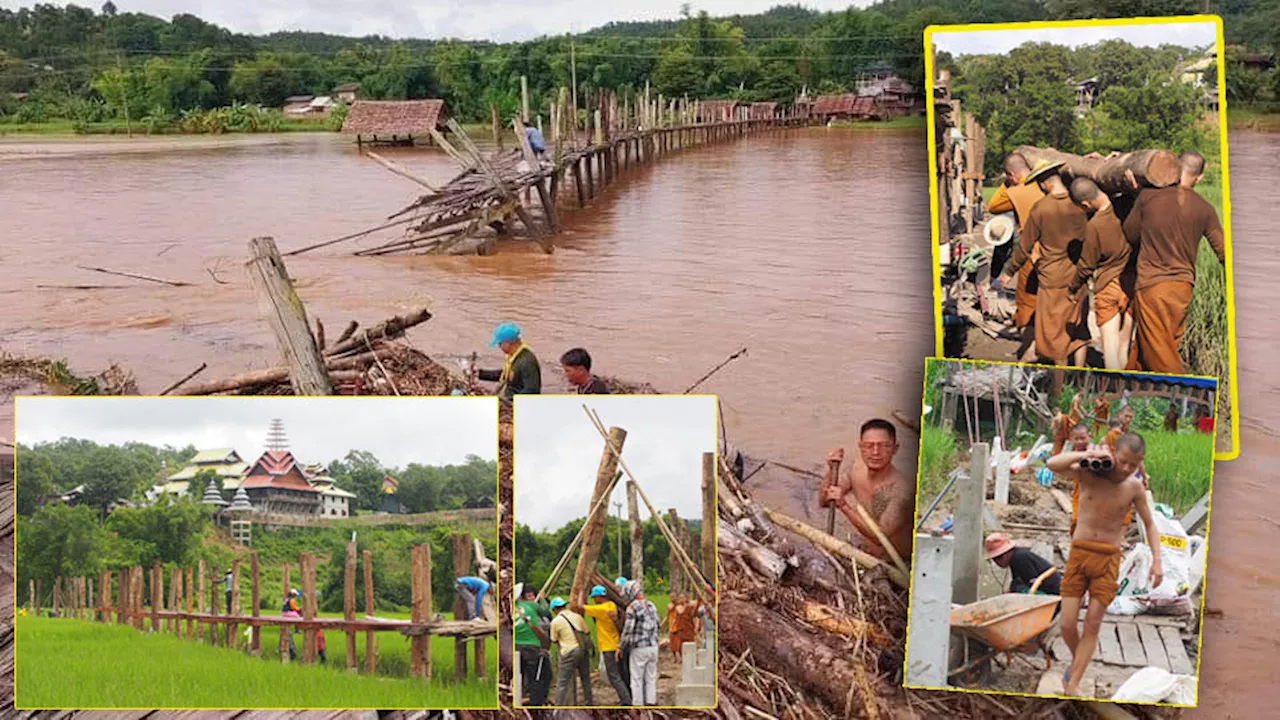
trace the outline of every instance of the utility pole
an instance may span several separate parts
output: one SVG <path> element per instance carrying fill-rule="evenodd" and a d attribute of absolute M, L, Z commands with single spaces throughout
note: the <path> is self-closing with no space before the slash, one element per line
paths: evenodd
<path fill-rule="evenodd" d="M 615 502 L 613 504 L 617 510 L 618 514 L 617 533 L 617 556 L 618 568 L 617 577 L 623 576 L 622 545 L 622 537 L 623 529 L 622 514 L 623 502 Z"/>

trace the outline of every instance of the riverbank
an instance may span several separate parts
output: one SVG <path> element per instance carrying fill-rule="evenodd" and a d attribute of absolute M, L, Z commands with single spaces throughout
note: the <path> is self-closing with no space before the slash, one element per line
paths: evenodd
<path fill-rule="evenodd" d="M 848 120 L 835 122 L 831 127 L 843 129 L 870 130 L 924 130 L 927 126 L 927 118 L 922 115 L 908 115 L 882 120 Z"/>
<path fill-rule="evenodd" d="M 309 132 L 206 134 L 183 134 L 137 135 L 130 137 L 121 135 L 29 134 L 0 135 L 0 160 L 83 155 L 197 151 L 229 148 L 260 147 L 321 141 L 330 142 L 341 142 L 344 138 L 331 132 L 315 131 Z"/>
<path fill-rule="evenodd" d="M 1280 110 L 1267 110 L 1251 107 L 1233 107 L 1229 105 L 1227 112 L 1227 125 L 1229 130 L 1250 130 L 1264 132 L 1280 132 Z"/>

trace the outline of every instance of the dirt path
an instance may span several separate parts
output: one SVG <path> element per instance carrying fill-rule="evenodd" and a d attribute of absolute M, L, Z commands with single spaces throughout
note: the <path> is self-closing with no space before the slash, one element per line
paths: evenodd
<path fill-rule="evenodd" d="M 670 651 L 663 647 L 659 653 L 657 691 L 657 706 L 674 706 L 676 702 L 676 687 L 680 680 L 681 668 L 675 661 Z M 618 697 L 602 669 L 592 674 L 592 689 L 594 706 L 618 706 Z"/>

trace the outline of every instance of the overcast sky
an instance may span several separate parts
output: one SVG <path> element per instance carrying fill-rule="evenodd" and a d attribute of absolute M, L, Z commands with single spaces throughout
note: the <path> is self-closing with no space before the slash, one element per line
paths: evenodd
<path fill-rule="evenodd" d="M 539 531 L 553 530 L 587 514 L 605 442 L 582 408 L 583 403 L 597 411 L 606 428 L 618 426 L 628 432 L 621 456 L 658 512 L 674 508 L 685 519 L 701 518 L 701 483 L 702 453 L 716 450 L 717 430 L 714 397 L 654 396 L 518 396 L 515 411 L 515 519 Z M 609 515 L 618 515 L 612 502 L 623 502 L 622 513 L 627 513 L 625 483 L 620 481 L 610 502 Z M 641 500 L 641 520 L 650 517 Z"/>
<path fill-rule="evenodd" d="M 132 441 L 180 448 L 192 443 L 198 449 L 233 448 L 250 464 L 262 454 L 270 421 L 274 418 L 282 419 L 291 451 L 301 464 L 328 463 L 354 449 L 371 451 L 385 466 L 401 468 L 412 462 L 428 465 L 462 464 L 469 453 L 490 461 L 496 459 L 496 398 L 306 398 L 284 397 L 188 398 L 87 398 L 35 397 L 16 399 L 16 440 L 25 444 L 71 437 L 91 440 L 101 444 L 121 444 Z"/>
<path fill-rule="evenodd" d="M 400 2 L 396 0 L 367 0 L 358 3 L 343 0 L 114 0 L 119 12 L 141 12 L 165 18 L 185 12 L 240 33 L 263 34 L 281 30 L 303 30 L 358 37 L 374 33 L 399 38 L 440 38 L 483 39 L 505 42 L 573 32 L 583 32 L 610 22 L 678 19 L 682 0 L 650 0 L 646 2 L 600 2 L 596 0 L 545 0 L 531 3 L 514 0 L 437 0 L 433 2 Z M 689 3 L 694 12 L 705 10 L 713 16 L 762 13 L 784 0 L 700 0 Z M 818 10 L 843 10 L 852 4 L 846 0 L 804 0 L 803 6 Z M 12 9 L 34 5 L 31 0 L 0 0 L 0 6 Z M 97 0 L 83 0 L 78 4 L 98 10 L 102 3 Z M 854 4 L 863 7 L 871 0 L 860 0 Z"/>
<path fill-rule="evenodd" d="M 957 32 L 935 32 L 932 36 L 933 42 L 939 52 L 946 51 L 954 55 L 973 54 L 1005 54 L 1027 42 L 1048 42 L 1073 48 L 1110 39 L 1122 39 L 1133 45 L 1151 47 L 1168 44 L 1192 48 L 1206 47 L 1216 44 L 1216 25 L 1210 21 L 1189 23 L 1169 23 L 1078 28 L 1063 28 L 1020 30 L 992 30 Z"/>

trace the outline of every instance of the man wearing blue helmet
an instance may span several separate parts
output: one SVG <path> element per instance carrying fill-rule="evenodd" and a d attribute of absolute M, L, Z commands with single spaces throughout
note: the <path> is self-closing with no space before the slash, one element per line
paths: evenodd
<path fill-rule="evenodd" d="M 589 604 L 584 607 L 584 614 L 595 621 L 598 640 L 607 679 L 616 692 L 621 706 L 628 706 L 632 704 L 629 688 L 629 678 L 622 672 L 619 654 L 619 620 L 617 604 L 609 600 L 604 586 L 596 585 L 591 590 Z"/>
<path fill-rule="evenodd" d="M 555 616 L 550 625 L 551 641 L 559 646 L 559 657 L 554 704 L 558 706 L 577 705 L 575 676 L 580 679 L 586 705 L 593 705 L 590 675 L 590 651 L 589 630 L 582 615 L 570 608 L 564 599 L 558 597 L 551 599 L 550 608 Z"/>
<path fill-rule="evenodd" d="M 514 323 L 507 322 L 498 325 L 495 330 L 490 345 L 500 348 L 506 357 L 503 366 L 500 370 L 480 370 L 477 375 L 480 380 L 498 383 L 498 396 L 509 402 L 516 394 L 541 394 L 541 374 L 539 362 L 533 352 L 522 340 L 520 328 Z"/>

